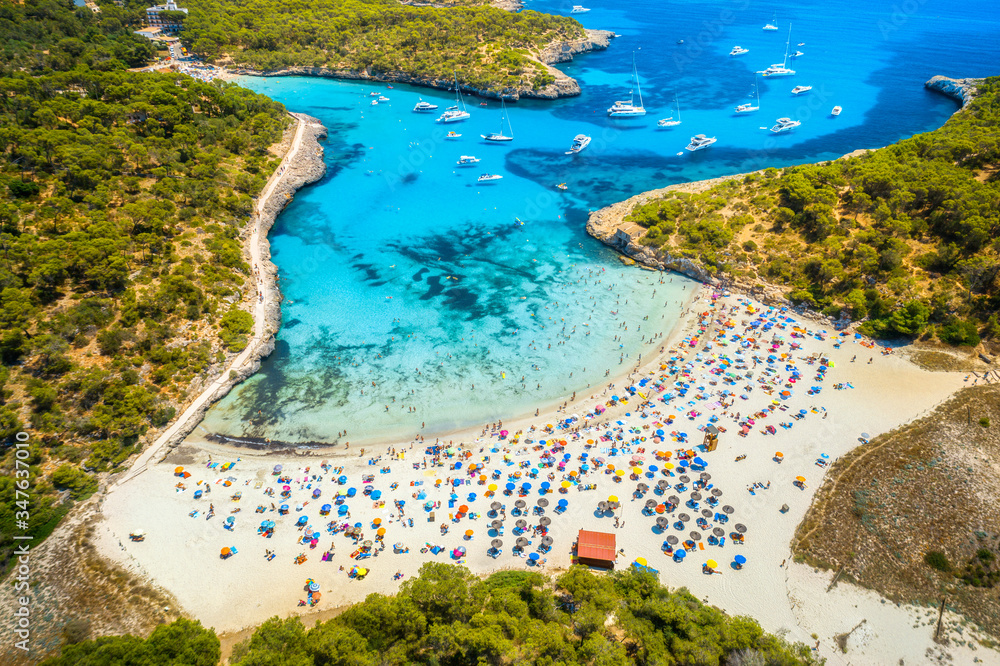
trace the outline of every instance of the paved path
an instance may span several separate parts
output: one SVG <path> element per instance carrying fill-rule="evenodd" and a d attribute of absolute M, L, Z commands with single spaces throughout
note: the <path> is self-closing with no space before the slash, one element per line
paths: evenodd
<path fill-rule="evenodd" d="M 115 485 L 124 484 L 145 471 L 150 463 L 164 447 L 212 397 L 228 380 L 230 371 L 243 367 L 249 363 L 259 345 L 270 335 L 265 329 L 266 324 L 265 317 L 270 300 L 276 297 L 276 290 L 264 288 L 258 271 L 254 270 L 254 278 L 257 282 L 257 290 L 264 298 L 259 297 L 252 312 L 254 320 L 253 336 L 245 348 L 220 374 L 206 389 L 193 400 L 179 417 L 137 458 L 128 471 Z M 290 114 L 298 121 L 291 147 L 266 186 L 256 205 L 255 224 L 249 240 L 251 265 L 259 268 L 261 261 L 260 235 L 261 231 L 261 219 L 266 205 L 278 184 L 285 175 L 287 166 L 296 155 L 301 147 L 306 121 L 295 114 Z"/>

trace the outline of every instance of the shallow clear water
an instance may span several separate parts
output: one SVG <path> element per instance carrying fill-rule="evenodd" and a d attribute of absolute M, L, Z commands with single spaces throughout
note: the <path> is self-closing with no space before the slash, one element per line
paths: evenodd
<path fill-rule="evenodd" d="M 277 349 L 257 373 L 209 411 L 201 431 L 297 442 L 334 440 L 346 428 L 348 441 L 428 434 L 524 412 L 604 381 L 650 350 L 649 336 L 669 330 L 693 284 L 685 278 L 623 268 L 614 254 L 584 234 L 587 211 L 655 187 L 755 169 L 834 158 L 858 148 L 880 146 L 942 124 L 957 104 L 921 87 L 931 75 L 974 76 L 993 74 L 999 56 L 997 15 L 985 1 L 953 6 L 935 1 L 902 3 L 897 10 L 869 2 L 809 3 L 600 2 L 578 18 L 587 26 L 620 32 L 609 50 L 583 56 L 563 68 L 584 86 L 583 96 L 556 102 L 520 102 L 507 109 L 515 141 L 505 145 L 486 145 L 478 136 L 500 128 L 498 103 L 468 98 L 471 120 L 442 127 L 432 122 L 437 115 L 411 112 L 419 97 L 445 107 L 454 101 L 446 92 L 304 78 L 242 79 L 243 84 L 322 120 L 329 129 L 326 179 L 298 194 L 269 236 L 285 299 Z M 731 108 L 748 99 L 756 70 L 782 60 L 789 21 L 792 25 L 791 47 L 806 54 L 790 62 L 797 76 L 760 81 L 760 112 L 736 117 Z M 648 116 L 611 121 L 603 110 L 628 94 L 633 50 Z M 780 115 L 800 119 L 802 127 L 778 137 L 765 130 Z M 717 144 L 696 154 L 683 151 L 692 134 L 717 136 Z M 592 145 L 578 156 L 563 155 L 575 134 L 591 134 Z M 667 131 L 655 128 L 657 118 L 676 114 L 675 93 L 683 124 Z M 528 8 L 566 14 L 572 3 L 534 1 Z M 482 162 L 469 169 L 454 165 L 460 155 L 476 155 Z M 505 176 L 495 184 L 479 185 L 476 177 L 484 171 Z M 796 85 L 813 85 L 813 93 L 797 98 L 788 92 Z M 391 101 L 371 107 L 369 91 L 383 92 Z M 779 32 L 760 30 L 776 10 Z M 751 51 L 734 59 L 727 55 L 736 43 Z M 834 104 L 845 108 L 839 119 L 828 116 Z M 447 141 L 446 129 L 464 135 Z"/>

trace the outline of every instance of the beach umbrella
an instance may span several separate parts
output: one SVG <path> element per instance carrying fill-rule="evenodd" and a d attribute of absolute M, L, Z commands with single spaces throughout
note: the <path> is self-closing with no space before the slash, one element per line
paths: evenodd
<path fill-rule="evenodd" d="M 543 508 L 548 506 L 549 504 L 548 498 L 547 500 L 545 497 L 538 499 L 536 503 L 538 506 Z"/>
<path fill-rule="evenodd" d="M 372 500 L 379 500 L 381 496 L 381 492 L 380 490 L 376 490 L 372 492 L 371 497 Z"/>
<path fill-rule="evenodd" d="M 503 525 L 502 521 L 498 520 L 494 520 L 491 524 L 491 527 L 495 529 L 500 529 Z"/>
<path fill-rule="evenodd" d="M 746 563 L 746 557 L 740 554 L 737 554 L 734 558 L 734 560 L 737 564 L 742 565 Z"/>
<path fill-rule="evenodd" d="M 718 537 L 724 536 L 725 535 L 725 531 L 721 528 L 717 527 L 713 529 L 713 534 Z"/>
<path fill-rule="evenodd" d="M 640 492 L 644 492 L 648 491 L 648 486 L 644 483 L 641 483 L 637 484 L 637 490 Z"/>
<path fill-rule="evenodd" d="M 645 502 L 645 506 L 647 509 L 651 509 L 655 508 L 657 504 L 656 500 L 652 499 L 650 499 Z"/>
<path fill-rule="evenodd" d="M 527 527 L 527 523 L 524 519 L 520 519 L 515 522 L 516 527 L 523 529 Z"/>
<path fill-rule="evenodd" d="M 522 499 L 520 499 L 515 502 L 515 506 L 520 509 L 522 509 L 526 507 L 526 502 Z"/>
<path fill-rule="evenodd" d="M 542 527 L 547 526 L 551 524 L 551 520 L 548 516 L 544 516 L 539 519 L 539 525 L 544 526 Z"/>
<path fill-rule="evenodd" d="M 603 512 L 608 510 L 608 503 L 603 501 L 598 503 L 598 509 Z"/>
<path fill-rule="evenodd" d="M 568 500 L 564 499 L 560 499 L 557 503 L 559 507 L 564 507 L 568 506 Z"/>
<path fill-rule="evenodd" d="M 805 477 L 801 476 L 796 476 L 795 479 L 800 482 L 804 483 L 806 481 Z"/>
<path fill-rule="evenodd" d="M 231 550 L 229 547 L 225 547 L 221 549 L 221 556 L 226 557 L 230 555 L 231 554 Z"/>
<path fill-rule="evenodd" d="M 522 484 L 522 488 L 526 490 L 530 490 L 532 486 L 532 484 L 527 482 L 525 482 Z"/>
<path fill-rule="evenodd" d="M 498 539 L 494 539 L 490 542 L 492 547 L 497 549 L 501 548 L 503 544 L 502 540 Z"/>
<path fill-rule="evenodd" d="M 175 475 L 179 475 L 183 474 L 184 470 L 183 466 L 179 466 L 175 468 L 174 473 Z"/>
<path fill-rule="evenodd" d="M 718 563 L 714 560 L 710 559 L 706 562 L 706 566 L 710 568 L 714 569 L 718 567 Z"/>
<path fill-rule="evenodd" d="M 505 485 L 505 489 L 509 491 L 513 491 L 516 487 L 514 483 L 508 483 L 506 484 Z"/>
<path fill-rule="evenodd" d="M 572 483 L 569 481 L 565 480 L 560 483 L 562 488 L 567 488 L 571 487 Z"/>
<path fill-rule="evenodd" d="M 678 504 L 680 503 L 680 499 L 676 495 L 672 495 L 668 497 L 668 502 L 672 504 Z"/>
<path fill-rule="evenodd" d="M 375 518 L 374 520 L 373 518 L 372 524 L 376 526 L 380 525 L 382 521 L 381 518 Z"/>
<path fill-rule="evenodd" d="M 495 484 L 491 484 L 488 486 L 488 490 L 492 492 L 495 492 L 498 488 L 499 487 Z"/>
<path fill-rule="evenodd" d="M 526 538 L 522 537 L 521 537 L 517 539 L 516 544 L 517 546 L 522 548 L 527 545 L 529 544 L 529 542 Z"/>
<path fill-rule="evenodd" d="M 678 480 L 682 482 L 682 483 L 686 483 L 690 482 L 690 478 L 686 475 L 681 475 Z"/>
<path fill-rule="evenodd" d="M 655 509 L 656 513 L 660 514 L 664 513 L 666 509 L 664 505 L 662 504 L 656 504 Z"/>
<path fill-rule="evenodd" d="M 529 554 L 528 559 L 532 561 L 537 561 L 540 557 L 540 555 L 536 552 L 534 552 Z"/>
<path fill-rule="evenodd" d="M 502 507 L 501 503 L 497 502 L 492 502 L 490 506 L 491 510 L 497 511 L 498 510 Z"/>
<path fill-rule="evenodd" d="M 702 497 L 700 493 L 696 492 L 693 492 L 690 494 L 690 498 L 695 501 L 699 501 Z"/>
<path fill-rule="evenodd" d="M 700 474 L 700 478 L 705 481 L 709 481 L 712 477 L 710 473 L 704 472 Z"/>
<path fill-rule="evenodd" d="M 610 503 L 617 503 L 619 500 L 618 496 L 612 495 L 610 496 L 609 496 L 607 501 Z"/>
<path fill-rule="evenodd" d="M 665 470 L 675 469 L 674 468 L 674 464 L 668 462 L 663 465 L 663 466 Z"/>
<path fill-rule="evenodd" d="M 722 490 L 717 488 L 712 488 L 711 493 L 714 497 L 718 497 L 722 496 L 723 492 Z"/>
<path fill-rule="evenodd" d="M 706 518 L 710 518 L 714 515 L 712 511 L 712 510 L 706 508 L 701 511 L 702 516 Z"/>
<path fill-rule="evenodd" d="M 658 488 L 665 490 L 670 484 L 669 483 L 666 479 L 660 479 L 657 484 Z"/>
<path fill-rule="evenodd" d="M 669 525 L 669 521 L 665 516 L 661 516 L 656 519 L 656 525 L 661 528 L 665 528 Z"/>
<path fill-rule="evenodd" d="M 469 512 L 469 508 L 466 504 L 460 505 L 459 512 L 464 514 Z"/>
<path fill-rule="evenodd" d="M 321 507 L 321 511 L 326 512 L 330 512 L 333 506 L 329 504 L 325 504 Z"/>
<path fill-rule="evenodd" d="M 688 514 L 684 513 L 680 513 L 682 514 L 678 514 L 678 519 L 682 521 L 683 522 L 687 522 L 691 520 L 691 518 Z"/>
<path fill-rule="evenodd" d="M 548 546 L 552 546 L 553 540 L 551 536 L 545 535 L 541 540 L 542 545 Z"/>
<path fill-rule="evenodd" d="M 692 540 L 697 541 L 701 539 L 702 537 L 701 533 L 696 531 L 693 531 L 689 533 L 689 535 Z"/>
<path fill-rule="evenodd" d="M 468 537 L 472 537 L 475 531 L 470 529 L 465 531 L 465 536 Z"/>
<path fill-rule="evenodd" d="M 640 565 L 642 566 L 646 566 L 647 565 L 647 561 L 646 559 L 642 557 L 638 557 L 635 562 Z"/>
<path fill-rule="evenodd" d="M 727 514 L 731 514 L 735 511 L 733 507 L 729 505 L 725 505 L 722 507 L 722 511 Z"/>
<path fill-rule="evenodd" d="M 380 536 L 384 536 L 386 532 L 386 528 L 382 527 L 381 527 L 377 529 L 376 534 Z"/>
<path fill-rule="evenodd" d="M 666 540 L 668 544 L 672 545 L 676 545 L 679 541 L 678 537 L 675 537 L 677 536 L 671 534 L 666 537 Z"/>
<path fill-rule="evenodd" d="M 677 550 L 674 555 L 679 558 L 682 559 L 687 556 L 686 555 L 686 551 L 684 550 Z"/>
<path fill-rule="evenodd" d="M 746 532 L 748 528 L 744 525 L 739 523 L 734 526 L 734 528 L 738 533 L 742 534 Z"/>
<path fill-rule="evenodd" d="M 540 484 L 540 488 L 544 491 L 547 491 L 551 486 L 551 484 L 547 481 Z"/>

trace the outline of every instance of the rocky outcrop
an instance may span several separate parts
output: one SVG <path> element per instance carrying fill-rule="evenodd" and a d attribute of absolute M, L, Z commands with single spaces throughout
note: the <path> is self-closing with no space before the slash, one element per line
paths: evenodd
<path fill-rule="evenodd" d="M 933 77 L 924 84 L 926 88 L 940 92 L 955 99 L 961 103 L 963 109 L 970 104 L 975 97 L 977 92 L 977 87 L 982 81 L 982 79 L 967 78 L 963 79 L 955 79 L 939 75 Z"/>
<path fill-rule="evenodd" d="M 614 33 L 597 30 L 587 30 L 584 38 L 567 41 L 556 41 L 543 48 L 537 59 L 556 80 L 552 83 L 537 90 L 528 87 L 510 88 L 499 91 L 485 90 L 464 85 L 460 86 L 463 92 L 481 97 L 514 101 L 522 98 L 554 99 L 581 95 L 581 90 L 577 81 L 551 66 L 552 64 L 572 60 L 575 55 L 595 50 L 602 50 L 607 48 Z M 236 74 L 266 77 L 281 76 L 308 76 L 387 83 L 401 83 L 443 90 L 453 90 L 452 78 L 436 79 L 415 76 L 403 71 L 377 71 L 369 67 L 362 70 L 334 69 L 323 67 L 294 66 L 275 70 L 257 70 L 237 67 L 229 70 Z"/>

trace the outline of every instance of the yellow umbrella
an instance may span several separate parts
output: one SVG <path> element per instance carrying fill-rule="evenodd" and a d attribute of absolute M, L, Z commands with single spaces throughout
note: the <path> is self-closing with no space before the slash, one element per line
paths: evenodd
<path fill-rule="evenodd" d="M 647 565 L 647 561 L 644 557 L 640 557 L 636 559 L 636 563 L 644 566 Z"/>
<path fill-rule="evenodd" d="M 497 485 L 495 484 L 491 484 L 488 486 L 488 490 L 492 491 L 496 491 L 497 489 Z"/>
<path fill-rule="evenodd" d="M 797 481 L 804 482 L 806 481 L 805 477 L 801 476 L 797 476 L 796 479 Z"/>
<path fill-rule="evenodd" d="M 625 470 L 621 469 L 617 469 L 619 470 L 616 470 L 616 474 L 620 477 L 625 475 Z"/>
<path fill-rule="evenodd" d="M 564 488 L 569 488 L 572 484 L 568 481 L 563 481 L 562 483 L 561 481 L 561 486 Z"/>
<path fill-rule="evenodd" d="M 617 503 L 619 500 L 617 496 L 613 495 L 611 496 L 609 496 L 608 501 L 610 502 Z"/>
<path fill-rule="evenodd" d="M 706 564 L 708 567 L 713 569 L 718 567 L 718 563 L 714 560 L 711 559 L 706 562 Z"/>
<path fill-rule="evenodd" d="M 666 469 L 673 469 L 674 467 L 674 465 L 672 463 L 666 462 L 663 467 Z"/>
<path fill-rule="evenodd" d="M 638 467 L 633 467 L 632 470 L 633 473 L 637 475 L 638 475 L 642 473 L 642 469 Z"/>

